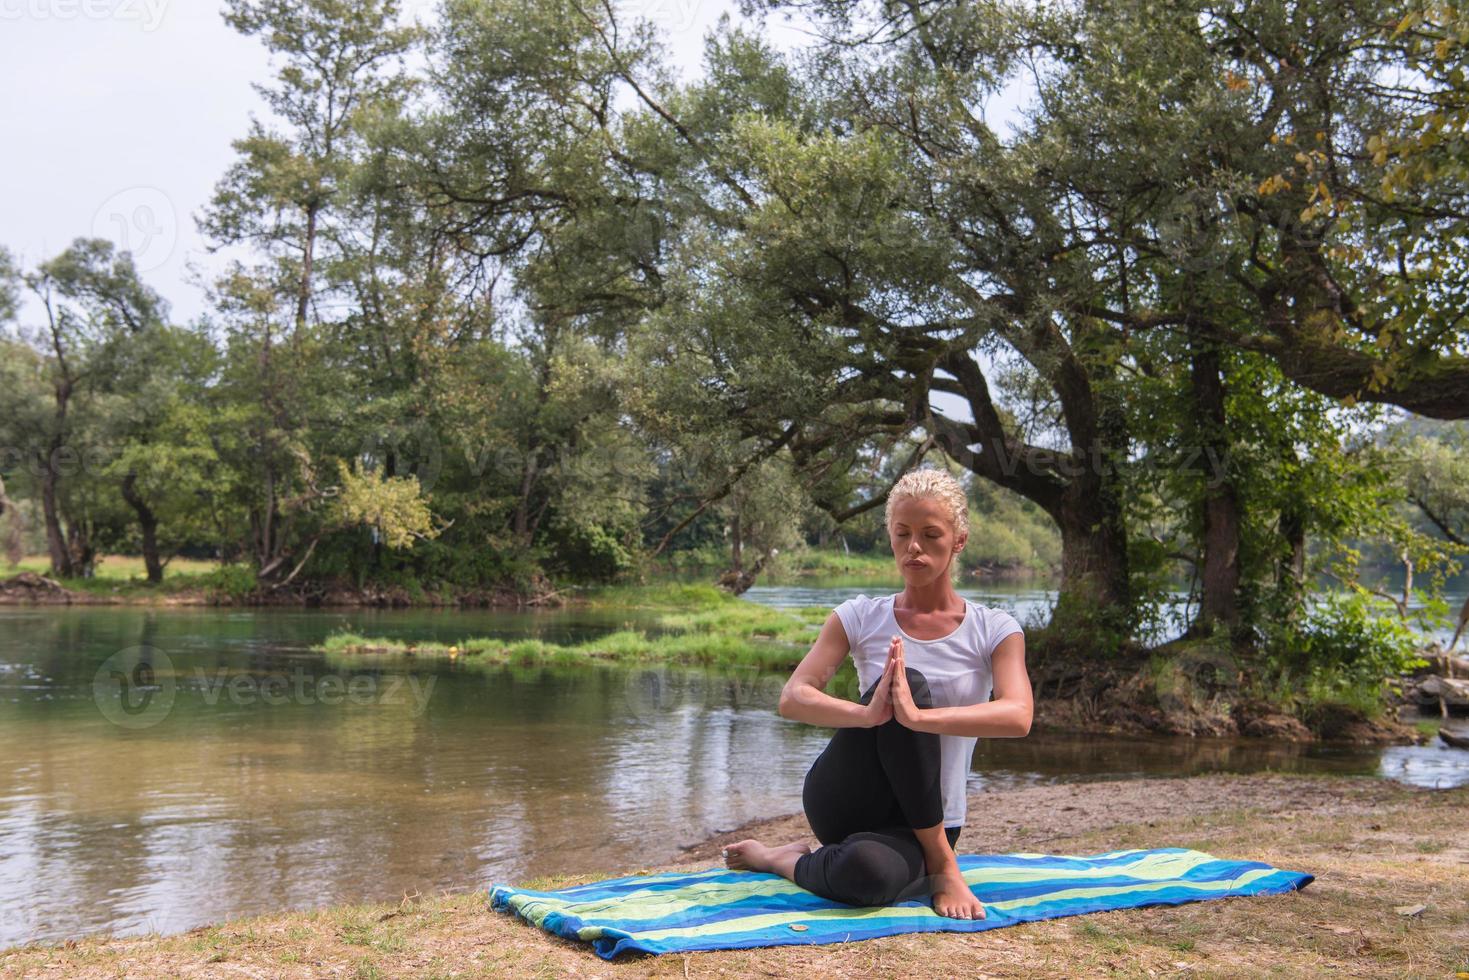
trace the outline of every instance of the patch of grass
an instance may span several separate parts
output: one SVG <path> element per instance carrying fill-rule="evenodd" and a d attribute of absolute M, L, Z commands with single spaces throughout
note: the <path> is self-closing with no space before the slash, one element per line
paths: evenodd
<path fill-rule="evenodd" d="M 709 585 L 664 585 L 648 587 L 614 587 L 586 600 L 587 608 L 614 608 L 664 610 L 653 620 L 662 632 L 652 636 L 640 630 L 619 630 L 576 644 L 562 644 L 539 640 L 506 641 L 497 638 L 471 637 L 452 643 L 402 641 L 341 631 L 328 637 L 316 648 L 337 662 L 360 662 L 360 657 L 410 662 L 415 659 L 445 660 L 476 666 L 547 663 L 565 665 L 616 662 L 620 663 L 659 662 L 712 666 L 747 666 L 771 670 L 791 670 L 804 657 L 829 610 L 824 608 L 777 609 L 732 597 Z"/>
<path fill-rule="evenodd" d="M 779 553 L 763 567 L 761 581 L 779 583 L 809 577 L 885 578 L 901 583 L 892 555 L 886 550 L 866 552 L 845 550 L 838 540 L 823 547 L 799 546 Z M 714 576 L 728 567 L 729 556 L 726 549 L 706 546 L 695 550 L 678 552 L 651 564 L 658 574 Z"/>
<path fill-rule="evenodd" d="M 141 556 L 106 555 L 97 559 L 94 567 L 95 579 L 83 579 L 75 581 L 104 581 L 114 583 L 146 577 L 146 566 Z M 165 569 L 165 577 L 171 574 L 185 575 L 206 574 L 219 567 L 218 561 L 193 559 L 178 557 L 170 561 Z M 45 554 L 25 557 L 19 564 L 13 565 L 0 560 L 0 576 L 7 577 L 26 570 L 49 577 L 50 559 Z"/>
<path fill-rule="evenodd" d="M 1443 721 L 1440 717 L 1436 719 L 1420 719 L 1415 722 L 1415 728 L 1421 734 L 1428 737 L 1435 737 L 1442 726 Z"/>
<path fill-rule="evenodd" d="M 712 584 L 692 583 L 660 583 L 648 585 L 612 585 L 581 592 L 576 601 L 579 607 L 596 610 L 607 609 L 641 609 L 654 608 L 671 610 L 693 608 L 697 609 L 716 608 L 740 601 Z"/>
<path fill-rule="evenodd" d="M 175 558 L 166 565 L 162 582 L 155 584 L 147 582 L 145 565 L 141 556 L 105 555 L 96 560 L 93 578 L 68 577 L 55 580 L 70 591 L 91 595 L 127 599 L 155 598 L 207 590 L 217 584 L 222 567 L 217 561 Z M 26 570 L 50 578 L 50 559 L 44 555 L 26 557 L 16 566 L 0 561 L 0 578 L 8 578 Z"/>
<path fill-rule="evenodd" d="M 1075 935 L 1080 939 L 1106 952 L 1113 953 L 1123 953 L 1128 951 L 1129 944 L 1107 929 L 1093 921 L 1085 921 L 1076 926 Z"/>
<path fill-rule="evenodd" d="M 893 554 L 884 552 L 861 553 L 857 552 L 845 552 L 839 547 L 822 549 L 800 548 L 779 557 L 778 573 L 797 576 L 829 576 L 842 575 L 878 578 L 887 577 L 897 579 L 898 574 Z"/>

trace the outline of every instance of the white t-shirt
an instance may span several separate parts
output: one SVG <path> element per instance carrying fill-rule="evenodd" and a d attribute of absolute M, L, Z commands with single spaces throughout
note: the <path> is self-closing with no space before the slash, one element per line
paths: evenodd
<path fill-rule="evenodd" d="M 967 609 L 962 623 L 949 635 L 935 640 L 919 640 L 901 631 L 892 609 L 897 595 L 869 597 L 864 594 L 841 602 L 835 610 L 847 635 L 862 693 L 882 675 L 892 635 L 902 635 L 907 666 L 919 671 L 926 678 L 934 706 L 949 707 L 988 702 L 992 691 L 992 652 L 1003 639 L 1023 630 L 1011 614 L 964 599 Z M 945 827 L 963 826 L 967 810 L 966 780 L 977 738 L 941 734 L 941 781 Z"/>

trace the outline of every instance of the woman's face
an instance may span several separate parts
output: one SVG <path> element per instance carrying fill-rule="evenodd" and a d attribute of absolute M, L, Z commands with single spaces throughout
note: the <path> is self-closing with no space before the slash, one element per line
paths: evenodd
<path fill-rule="evenodd" d="M 902 498 L 895 504 L 889 526 L 890 541 L 898 567 L 906 582 L 916 585 L 930 583 L 948 575 L 950 563 L 965 541 L 956 537 L 946 510 L 941 502 L 933 498 Z"/>

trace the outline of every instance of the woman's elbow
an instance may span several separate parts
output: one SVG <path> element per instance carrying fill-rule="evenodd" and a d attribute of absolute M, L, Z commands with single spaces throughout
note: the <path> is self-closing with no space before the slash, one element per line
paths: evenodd
<path fill-rule="evenodd" d="M 804 720 L 804 707 L 812 701 L 808 693 L 813 689 L 813 685 L 808 680 L 804 679 L 788 681 L 783 687 L 777 703 L 777 712 L 780 717 L 797 721 Z"/>
<path fill-rule="evenodd" d="M 1033 707 L 1029 705 L 1025 705 L 1018 713 L 1018 724 L 1017 737 L 1024 737 L 1029 734 L 1031 727 L 1033 715 Z"/>

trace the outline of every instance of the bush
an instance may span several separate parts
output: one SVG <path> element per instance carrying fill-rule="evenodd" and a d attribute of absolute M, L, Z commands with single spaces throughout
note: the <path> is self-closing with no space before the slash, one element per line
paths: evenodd
<path fill-rule="evenodd" d="M 637 564 L 637 556 L 622 543 L 616 529 L 597 524 L 555 525 L 550 543 L 552 571 L 563 573 L 574 581 L 585 582 L 610 582 L 633 570 Z"/>
<path fill-rule="evenodd" d="M 223 598 L 236 602 L 241 601 L 251 595 L 257 590 L 258 584 L 255 570 L 252 566 L 244 564 L 224 564 L 200 577 L 200 583 L 206 592 L 213 598 Z"/>
<path fill-rule="evenodd" d="M 1290 703 L 1299 713 L 1308 713 L 1324 705 L 1342 705 L 1355 709 L 1368 718 L 1381 713 L 1386 684 L 1424 662 L 1417 653 L 1421 641 L 1415 631 L 1398 616 L 1394 606 L 1367 593 L 1329 594 L 1317 600 L 1300 622 L 1269 628 L 1266 643 L 1267 673 L 1274 688 L 1273 700 Z"/>

